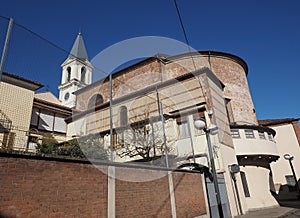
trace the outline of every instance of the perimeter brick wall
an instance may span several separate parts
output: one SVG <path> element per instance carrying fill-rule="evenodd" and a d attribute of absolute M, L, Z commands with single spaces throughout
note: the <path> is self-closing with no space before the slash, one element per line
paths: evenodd
<path fill-rule="evenodd" d="M 108 213 L 108 187 L 107 166 L 101 165 L 95 166 L 86 161 L 72 161 L 64 159 L 49 158 L 11 154 L 4 154 L 0 152 L 0 217 L 95 217 L 107 217 Z M 171 217 L 172 215 L 168 176 L 166 172 L 141 169 L 132 169 L 121 167 L 116 167 L 115 194 L 115 211 L 116 217 Z M 206 213 L 205 199 L 200 174 L 181 172 L 173 172 L 174 190 L 177 217 L 193 217 L 202 215 Z M 121 175 L 130 175 L 127 180 Z"/>

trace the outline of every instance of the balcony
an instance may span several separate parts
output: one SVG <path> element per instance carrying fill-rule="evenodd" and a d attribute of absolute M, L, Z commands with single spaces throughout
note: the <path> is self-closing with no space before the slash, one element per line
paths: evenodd
<path fill-rule="evenodd" d="M 278 159 L 279 155 L 274 137 L 276 133 L 273 129 L 265 127 L 253 125 L 231 125 L 231 133 L 233 141 L 235 147 L 236 155 L 245 157 L 256 156 L 266 159 L 270 162 L 274 161 Z"/>

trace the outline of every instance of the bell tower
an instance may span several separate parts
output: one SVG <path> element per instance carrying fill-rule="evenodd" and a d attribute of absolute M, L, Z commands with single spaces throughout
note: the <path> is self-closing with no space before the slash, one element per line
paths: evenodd
<path fill-rule="evenodd" d="M 76 106 L 76 97 L 73 93 L 78 90 L 92 83 L 92 71 L 93 67 L 91 63 L 89 62 L 88 57 L 84 43 L 83 38 L 81 33 L 79 33 L 74 43 L 69 56 L 61 65 L 62 69 L 62 76 L 61 83 L 58 87 L 59 91 L 59 99 L 63 105 L 73 108 Z"/>

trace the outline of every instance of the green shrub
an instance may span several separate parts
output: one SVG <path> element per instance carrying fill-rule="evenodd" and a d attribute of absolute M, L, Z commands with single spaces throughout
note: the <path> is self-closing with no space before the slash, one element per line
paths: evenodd
<path fill-rule="evenodd" d="M 85 136 L 77 139 L 73 139 L 59 144 L 52 141 L 50 142 L 46 141 L 41 144 L 38 144 L 36 148 L 38 153 L 49 154 L 74 157 L 83 158 L 87 158 L 103 160 L 107 160 L 108 158 L 108 151 L 103 146 L 103 138 L 101 138 L 97 135 L 88 135 L 90 136 Z"/>
<path fill-rule="evenodd" d="M 56 144 L 52 143 L 43 143 L 41 144 L 37 144 L 36 148 L 37 152 L 37 153 L 50 154 L 54 154 L 56 152 L 57 146 Z"/>

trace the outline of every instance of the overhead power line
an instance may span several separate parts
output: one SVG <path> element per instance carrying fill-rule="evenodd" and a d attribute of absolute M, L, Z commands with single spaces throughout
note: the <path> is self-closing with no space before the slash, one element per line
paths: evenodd
<path fill-rule="evenodd" d="M 51 46 L 59 50 L 68 55 L 74 56 L 71 53 L 65 49 L 61 47 L 49 40 L 37 33 L 23 25 L 14 21 L 14 25 L 15 25 L 28 32 L 39 39 L 45 42 Z M 101 72 L 104 76 L 108 77 L 113 72 L 107 72 L 97 66 L 93 66 L 96 71 Z M 114 80 L 119 82 L 129 88 L 134 91 L 138 91 L 136 88 L 117 78 L 114 78 Z M 145 94 L 145 96 L 151 99 L 156 101 L 157 100 L 147 94 Z M 9 21 L 10 19 L 4 16 L 1 16 L 0 14 L 0 18 L 4 19 Z M 169 106 L 167 105 L 163 104 L 167 107 Z"/>
<path fill-rule="evenodd" d="M 174 0 L 174 4 L 176 8 L 177 13 L 180 23 L 181 28 L 185 39 L 185 41 L 187 45 L 189 53 L 191 53 L 191 49 L 188 38 L 186 32 L 183 22 L 180 12 L 178 5 L 176 1 L 177 0 Z M 194 66 L 195 72 L 196 70 L 196 66 L 193 58 L 191 54 L 192 61 Z"/>

